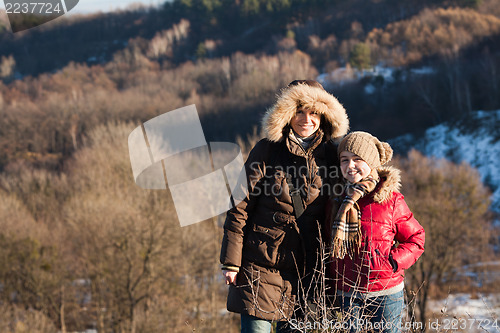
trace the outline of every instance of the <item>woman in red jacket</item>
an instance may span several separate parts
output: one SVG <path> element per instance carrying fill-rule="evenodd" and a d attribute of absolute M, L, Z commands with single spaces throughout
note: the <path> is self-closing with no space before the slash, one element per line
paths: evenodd
<path fill-rule="evenodd" d="M 342 306 L 343 323 L 351 332 L 364 331 L 387 332 L 400 332 L 401 316 L 403 307 L 404 271 L 414 264 L 424 250 L 425 233 L 423 228 L 416 220 L 399 192 L 400 184 L 400 171 L 393 167 L 383 166 L 393 157 L 390 145 L 365 132 L 353 132 L 346 136 L 339 145 L 340 169 L 345 181 L 342 192 L 330 199 L 327 221 L 327 230 L 331 230 L 332 260 L 329 266 L 329 272 L 335 293 Z"/>

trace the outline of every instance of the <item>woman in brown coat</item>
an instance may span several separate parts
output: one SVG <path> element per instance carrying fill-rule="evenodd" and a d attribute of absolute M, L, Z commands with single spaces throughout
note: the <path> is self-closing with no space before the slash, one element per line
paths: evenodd
<path fill-rule="evenodd" d="M 324 218 L 325 202 L 339 176 L 335 139 L 342 137 L 348 130 L 349 121 L 343 106 L 316 81 L 306 80 L 295 80 L 282 90 L 276 102 L 264 116 L 262 123 L 266 138 L 259 141 L 250 153 L 245 164 L 248 187 L 248 196 L 228 212 L 225 224 L 220 258 L 224 275 L 229 288 L 227 307 L 229 311 L 241 313 L 242 332 L 270 332 L 272 321 L 285 321 L 290 319 L 300 291 L 308 289 L 312 273 L 318 259 L 320 224 Z"/>

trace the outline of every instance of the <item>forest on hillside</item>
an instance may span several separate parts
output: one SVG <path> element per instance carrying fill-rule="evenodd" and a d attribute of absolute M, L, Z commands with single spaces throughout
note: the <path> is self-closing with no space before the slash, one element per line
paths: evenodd
<path fill-rule="evenodd" d="M 221 39 L 200 39 L 196 26 L 202 23 L 182 18 L 166 29 L 153 32 L 160 21 L 158 11 L 118 14 L 56 22 L 33 32 L 29 30 L 15 35 L 4 33 L 0 45 L 0 100 L 2 135 L 0 139 L 0 169 L 17 157 L 39 160 L 58 165 L 78 147 L 88 129 L 111 120 L 144 121 L 154 116 L 181 106 L 196 103 L 200 111 L 206 134 L 210 139 L 231 140 L 253 133 L 260 117 L 278 90 L 293 79 L 303 77 L 314 78 L 320 73 L 345 66 L 361 70 L 377 65 L 390 66 L 395 69 L 392 83 L 379 76 L 329 88 L 347 108 L 353 129 L 363 128 L 386 139 L 410 132 L 416 132 L 445 121 L 462 122 L 472 110 L 494 110 L 500 106 L 499 87 L 500 18 L 476 8 L 425 9 L 410 17 L 368 31 L 360 21 L 352 21 L 342 40 L 333 33 L 323 36 L 319 28 L 306 30 L 309 21 L 289 27 L 285 36 L 273 35 L 268 41 L 274 50 L 258 49 L 252 54 L 236 50 L 227 55 Z M 136 14 L 140 31 L 147 37 L 137 36 L 124 41 L 119 37 L 127 32 L 127 26 L 116 36 L 112 32 L 122 25 L 119 20 L 131 21 Z M 433 74 L 424 76 L 407 75 L 409 69 L 423 65 L 433 67 Z M 66 45 L 76 30 L 88 38 L 70 48 Z M 376 94 L 364 94 L 363 89 L 368 83 L 376 87 Z M 73 52 L 85 56 L 87 61 L 73 59 Z M 83 27 L 95 28 L 84 35 Z M 47 68 L 46 72 L 38 73 L 38 68 Z M 26 51 L 32 46 L 37 53 Z M 35 123 L 39 131 L 31 131 Z M 50 46 L 43 36 L 47 36 Z"/>
<path fill-rule="evenodd" d="M 0 13 L 0 217 L 2 246 L 0 250 L 0 332 L 68 332 L 95 329 L 99 332 L 130 332 L 237 331 L 239 318 L 224 312 L 226 291 L 217 261 L 224 215 L 181 229 L 168 191 L 142 190 L 134 184 L 127 149 L 127 135 L 142 122 L 179 107 L 196 104 L 207 141 L 238 141 L 245 155 L 259 137 L 259 119 L 274 100 L 277 92 L 291 81 L 345 68 L 357 73 L 369 72 L 375 65 L 393 69 L 391 80 L 377 75 L 325 87 L 346 107 L 353 130 L 368 130 L 384 140 L 446 122 L 468 129 L 468 115 L 474 110 L 500 110 L 500 7 L 497 0 L 417 1 L 373 0 L 314 0 L 174 0 L 157 9 L 144 9 L 62 18 L 28 31 L 12 34 Z M 414 151 L 393 162 L 403 168 L 404 193 L 417 218 L 427 230 L 430 244 L 418 265 L 408 272 L 407 291 L 412 320 L 424 321 L 427 315 L 427 300 L 443 296 L 443 290 L 487 292 L 498 290 L 499 280 L 478 285 L 473 279 L 463 279 L 462 266 L 497 259 L 498 231 L 492 227 L 488 189 L 471 167 L 425 157 Z M 433 69 L 427 76 L 414 75 L 412 69 L 425 66 Z M 365 93 L 367 84 L 375 88 L 374 93 Z M 476 275 L 489 267 L 477 267 Z"/>

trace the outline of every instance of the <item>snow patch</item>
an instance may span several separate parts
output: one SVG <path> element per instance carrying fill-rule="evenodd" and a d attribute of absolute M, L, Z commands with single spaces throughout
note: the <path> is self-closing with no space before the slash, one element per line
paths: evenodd
<path fill-rule="evenodd" d="M 433 74 L 437 71 L 431 67 L 425 66 L 427 67 L 415 68 L 410 70 L 410 71 L 412 74 L 421 75 L 428 75 Z"/>
<path fill-rule="evenodd" d="M 446 299 L 436 300 L 430 300 L 428 308 L 431 312 L 437 314 L 437 321 L 441 326 L 444 331 L 451 330 L 466 332 L 481 332 L 500 333 L 500 294 L 479 294 L 477 298 L 473 298 L 470 294 L 461 293 L 457 294 L 450 294 Z"/>
<path fill-rule="evenodd" d="M 367 84 L 364 88 L 364 92 L 367 94 L 371 94 L 375 93 L 376 89 L 374 85 L 370 84 Z"/>
<path fill-rule="evenodd" d="M 447 124 L 442 124 L 428 129 L 421 139 L 416 139 L 411 135 L 406 135 L 390 140 L 391 144 L 398 148 L 406 150 L 413 148 L 417 149 L 427 156 L 433 156 L 437 158 L 445 158 L 457 163 L 466 162 L 477 169 L 481 177 L 481 180 L 492 188 L 492 209 L 500 213 L 500 141 L 498 137 L 498 128 L 500 128 L 500 110 L 495 111 L 477 111 L 472 115 L 472 120 L 477 121 L 478 125 L 475 129 L 471 130 L 466 133 L 455 127 L 451 127 Z"/>
<path fill-rule="evenodd" d="M 368 69 L 359 70 L 349 66 L 345 67 L 340 67 L 330 72 L 321 74 L 317 76 L 316 80 L 326 87 L 330 87 L 341 86 L 345 84 L 357 82 L 365 78 L 371 78 L 382 77 L 385 83 L 395 83 L 395 73 L 399 71 L 401 74 L 400 78 L 405 81 L 408 77 L 408 74 L 415 75 L 430 75 L 436 72 L 432 67 L 424 67 L 407 70 L 400 68 L 386 67 L 378 65 Z M 375 86 L 368 84 L 365 88 L 365 93 L 370 94 L 374 93 Z"/>

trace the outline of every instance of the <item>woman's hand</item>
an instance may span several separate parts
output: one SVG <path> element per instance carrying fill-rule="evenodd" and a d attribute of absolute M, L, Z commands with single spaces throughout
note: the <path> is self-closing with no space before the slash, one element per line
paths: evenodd
<path fill-rule="evenodd" d="M 238 273 L 239 272 L 224 270 L 222 271 L 225 278 L 226 284 L 227 285 L 232 284 L 236 285 L 236 277 Z"/>

